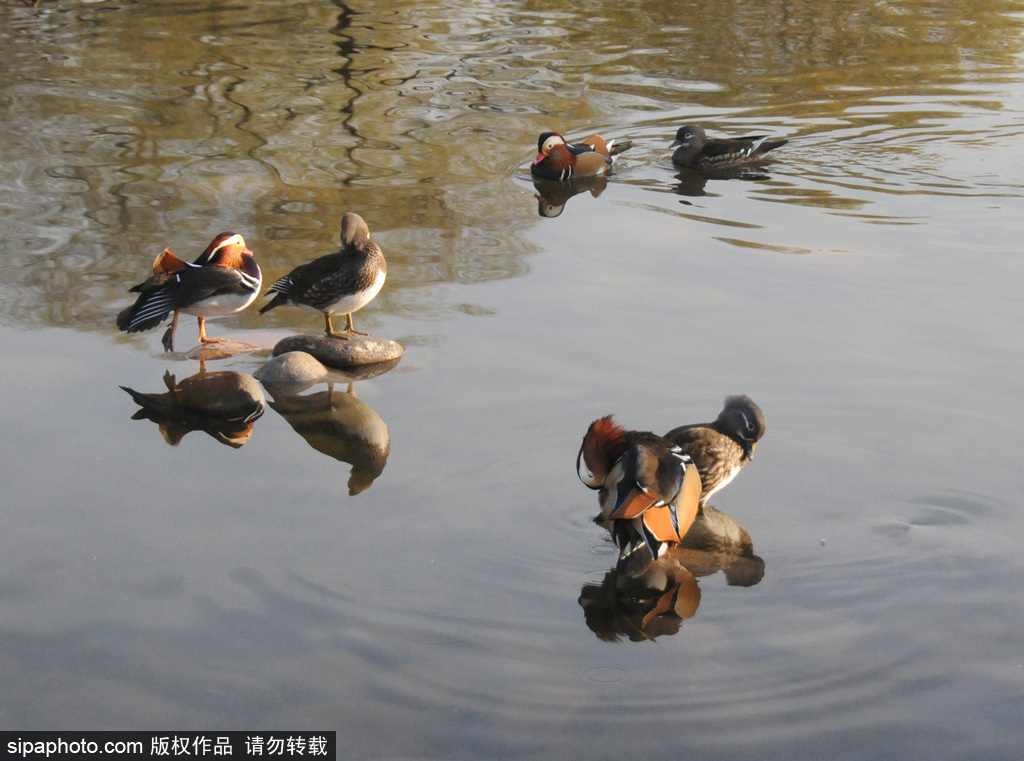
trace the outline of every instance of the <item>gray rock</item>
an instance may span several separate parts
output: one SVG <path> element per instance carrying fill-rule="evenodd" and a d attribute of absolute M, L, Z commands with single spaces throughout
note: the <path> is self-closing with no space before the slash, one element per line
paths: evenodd
<path fill-rule="evenodd" d="M 329 370 L 313 356 L 303 351 L 290 351 L 273 357 L 254 373 L 254 377 L 266 386 L 305 389 L 327 377 Z"/>
<path fill-rule="evenodd" d="M 340 338 L 323 335 L 300 335 L 290 336 L 280 341 L 272 352 L 276 356 L 289 352 L 300 351 L 308 353 L 328 367 L 346 369 L 355 366 L 394 362 L 398 360 L 404 352 L 403 347 L 395 341 L 370 335 L 355 334 L 345 338 Z"/>

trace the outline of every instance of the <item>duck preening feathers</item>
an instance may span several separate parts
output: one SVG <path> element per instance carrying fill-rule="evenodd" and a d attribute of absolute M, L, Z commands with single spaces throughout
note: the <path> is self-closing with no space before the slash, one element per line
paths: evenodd
<path fill-rule="evenodd" d="M 577 457 L 577 474 L 585 485 L 598 491 L 602 515 L 609 524 L 613 539 L 619 550 L 619 565 L 634 561 L 633 556 L 640 554 L 654 560 L 680 542 L 697 515 L 701 489 L 700 475 L 689 456 L 669 440 L 650 432 L 628 431 L 607 415 L 593 422 L 585 435 Z"/>
<path fill-rule="evenodd" d="M 722 410 L 714 422 L 680 426 L 665 434 L 665 438 L 681 448 L 692 459 L 700 473 L 702 482 L 702 493 L 700 503 L 702 507 L 712 495 L 728 484 L 753 457 L 756 445 L 766 431 L 765 418 L 760 408 L 746 395 L 727 396 Z"/>
<path fill-rule="evenodd" d="M 204 318 L 238 313 L 247 307 L 258 295 L 262 280 L 260 269 L 241 234 L 226 232 L 218 235 L 193 263 L 188 263 L 178 257 L 169 249 L 165 249 L 152 264 L 153 276 L 129 290 L 139 295 L 135 303 L 121 312 L 116 321 L 118 329 L 130 333 L 152 329 L 173 313 L 172 323 L 162 337 L 162 343 L 166 351 L 171 352 L 180 312 L 197 316 L 200 342 L 206 343 L 221 340 L 207 337 Z"/>
<path fill-rule="evenodd" d="M 359 215 L 351 212 L 344 215 L 341 227 L 341 250 L 298 266 L 269 286 L 275 298 L 259 310 L 261 314 L 282 305 L 293 305 L 323 313 L 325 318 L 325 335 L 346 339 L 355 332 L 352 314 L 366 305 L 379 293 L 386 279 L 387 265 L 381 248 L 371 238 L 367 224 Z M 334 313 L 346 315 L 347 324 L 344 333 L 334 331 L 331 318 Z"/>

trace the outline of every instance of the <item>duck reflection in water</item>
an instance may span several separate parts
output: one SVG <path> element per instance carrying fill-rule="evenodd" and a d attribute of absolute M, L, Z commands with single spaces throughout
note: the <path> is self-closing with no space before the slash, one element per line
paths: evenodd
<path fill-rule="evenodd" d="M 677 634 L 683 621 L 695 615 L 701 600 L 701 591 L 696 579 L 722 571 L 729 586 L 754 586 L 764 577 L 764 560 L 754 553 L 752 540 L 741 524 L 715 508 L 704 506 L 681 542 L 656 560 L 617 566 L 606 573 L 600 584 L 584 584 L 578 600 L 588 627 L 603 641 L 616 641 L 626 637 L 632 641 L 653 640 L 659 636 Z M 603 516 L 598 516 L 595 521 L 604 522 Z"/>
<path fill-rule="evenodd" d="M 385 467 L 390 449 L 390 440 L 388 427 L 375 411 L 356 396 L 353 382 L 349 381 L 345 392 L 336 392 L 333 381 L 328 383 L 327 390 L 309 394 L 300 394 L 270 387 L 272 399 L 269 403 L 313 449 L 352 466 L 348 486 L 350 495 L 355 495 L 369 488 Z"/>
<path fill-rule="evenodd" d="M 538 212 L 541 217 L 552 218 L 560 216 L 570 198 L 578 194 L 588 192 L 595 198 L 599 197 L 608 185 L 608 179 L 605 175 L 580 177 L 567 181 L 563 181 L 534 178 L 535 197 L 538 204 Z"/>
<path fill-rule="evenodd" d="M 163 377 L 167 391 L 146 394 L 121 385 L 140 407 L 131 418 L 136 420 L 147 419 L 156 422 L 165 441 L 172 446 L 177 446 L 184 436 L 191 431 L 203 431 L 223 444 L 236 448 L 243 446 L 251 437 L 255 421 L 263 415 L 265 408 L 265 397 L 259 382 L 251 375 L 231 371 L 207 372 L 202 364 L 200 372 L 179 382 L 168 370 Z"/>

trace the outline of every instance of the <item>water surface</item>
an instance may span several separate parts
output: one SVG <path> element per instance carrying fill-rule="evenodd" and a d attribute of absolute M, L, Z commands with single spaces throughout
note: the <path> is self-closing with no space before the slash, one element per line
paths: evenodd
<path fill-rule="evenodd" d="M 372 8 L 323 3 L 44 3 L 40 9 L 0 4 L 0 221 L 0 311 L 4 508 L 0 549 L 0 725 L 12 729 L 335 729 L 346 757 L 448 759 L 701 755 L 714 758 L 1011 759 L 1024 743 L 1020 451 L 1022 352 L 1019 233 L 1024 206 L 1024 7 L 1014 2 L 865 2 L 667 3 L 376 3 Z M 240 448 L 193 430 L 172 446 L 119 385 L 154 393 L 201 370 L 185 353 L 163 354 L 157 332 L 117 335 L 112 319 L 163 247 L 194 257 L 222 229 L 243 232 L 269 280 L 336 248 L 343 212 L 362 214 L 389 260 L 388 284 L 356 324 L 407 347 L 397 369 L 354 384 L 330 430 L 364 431 L 332 451 L 275 395 Z M 612 411 L 629 427 L 659 430 L 712 418 L 731 393 L 749 393 L 764 409 L 769 429 L 753 463 L 714 502 L 747 528 L 766 569 L 755 586 L 730 586 L 722 572 L 699 578 L 700 604 L 692 617 L 647 632 L 594 630 L 578 599 L 614 566 L 613 546 L 591 521 L 597 501 L 576 479 L 572 462 L 588 422 Z M 609 181 L 574 197 L 540 200 L 527 168 L 543 129 L 634 140 Z M 712 134 L 770 133 L 790 140 L 771 163 L 741 179 L 703 181 L 672 168 L 667 145 L 681 123 L 700 123 Z M 210 322 L 210 334 L 269 347 L 286 334 L 319 330 L 318 317 L 298 310 L 249 311 Z M 209 364 L 208 370 L 254 373 L 266 351 Z M 389 446 L 382 468 L 366 464 L 369 441 Z M 196 341 L 195 320 L 181 319 L 179 349 Z"/>

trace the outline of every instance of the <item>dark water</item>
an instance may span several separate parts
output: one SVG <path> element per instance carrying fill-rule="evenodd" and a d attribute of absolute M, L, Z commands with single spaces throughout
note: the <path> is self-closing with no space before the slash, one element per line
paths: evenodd
<path fill-rule="evenodd" d="M 0 725 L 7 729 L 335 729 L 346 759 L 669 758 L 1011 759 L 1024 744 L 1024 630 L 1020 427 L 1024 344 L 1020 232 L 1024 209 L 1024 6 L 1016 2 L 374 3 L 42 3 L 0 3 L 0 317 L 4 500 L 0 555 Z M 396 370 L 334 389 L 336 413 L 327 420 L 274 395 L 239 449 L 194 430 L 172 447 L 119 385 L 155 393 L 200 371 L 184 353 L 164 355 L 157 332 L 117 335 L 112 319 L 165 245 L 193 258 L 217 231 L 242 231 L 269 280 L 336 247 L 343 212 L 363 214 L 390 263 L 387 285 L 356 323 L 407 348 Z M 730 587 L 723 573 L 700 577 L 698 610 L 645 631 L 627 616 L 602 628 L 578 600 L 598 592 L 615 552 L 592 518 L 597 503 L 574 475 L 574 456 L 589 421 L 612 411 L 628 426 L 660 430 L 712 418 L 728 393 L 751 394 L 769 422 L 755 460 L 714 502 L 748 529 L 765 568 L 760 584 Z M 540 131 L 633 139 L 610 181 L 589 193 L 540 201 L 527 169 Z M 770 164 L 740 179 L 702 181 L 671 168 L 667 146 L 681 123 L 702 123 L 713 135 L 764 132 L 791 139 Z M 270 347 L 283 335 L 320 329 L 309 312 L 252 310 L 210 322 L 210 334 Z M 256 372 L 261 353 L 208 364 L 208 371 Z M 196 321 L 182 318 L 178 348 L 193 346 Z"/>

